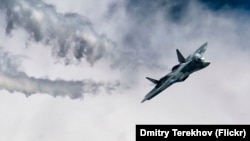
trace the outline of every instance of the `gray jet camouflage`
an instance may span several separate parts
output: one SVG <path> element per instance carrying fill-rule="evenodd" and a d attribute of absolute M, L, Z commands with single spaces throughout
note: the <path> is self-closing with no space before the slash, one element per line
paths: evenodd
<path fill-rule="evenodd" d="M 179 63 L 172 68 L 172 72 L 171 72 L 163 77 L 159 80 L 156 80 L 152 78 L 146 77 L 149 80 L 155 84 L 157 85 L 144 97 L 144 98 L 141 103 L 142 103 L 147 100 L 149 100 L 151 99 L 170 86 L 174 83 L 179 82 L 181 82 L 188 78 L 189 75 L 194 72 L 202 69 L 206 67 L 210 64 L 210 62 L 204 59 L 203 56 L 206 50 L 207 46 L 207 42 L 206 42 L 192 54 L 190 55 L 185 59 L 178 49 L 176 50 Z"/>

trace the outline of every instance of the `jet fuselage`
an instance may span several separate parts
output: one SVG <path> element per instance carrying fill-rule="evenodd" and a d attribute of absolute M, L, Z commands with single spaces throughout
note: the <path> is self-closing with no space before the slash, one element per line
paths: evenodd
<path fill-rule="evenodd" d="M 151 99 L 170 86 L 174 83 L 184 81 L 190 74 L 194 72 L 202 69 L 206 67 L 211 63 L 207 61 L 202 57 L 202 56 L 205 50 L 206 50 L 206 46 L 207 44 L 206 43 L 200 47 L 195 53 L 189 56 L 185 59 L 183 57 L 177 49 L 177 55 L 181 55 L 180 57 L 178 56 L 179 61 L 180 63 L 172 68 L 172 72 L 163 77 L 159 80 L 155 80 L 151 78 L 146 78 L 148 79 L 157 85 L 146 95 L 142 101 L 143 102 Z"/>

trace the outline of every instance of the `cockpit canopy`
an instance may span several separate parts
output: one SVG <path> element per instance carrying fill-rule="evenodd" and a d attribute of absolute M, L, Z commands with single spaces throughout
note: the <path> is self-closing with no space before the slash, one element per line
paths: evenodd
<path fill-rule="evenodd" d="M 205 60 L 206 59 L 198 54 L 195 54 L 193 57 L 194 60 L 200 62 L 204 62 Z"/>

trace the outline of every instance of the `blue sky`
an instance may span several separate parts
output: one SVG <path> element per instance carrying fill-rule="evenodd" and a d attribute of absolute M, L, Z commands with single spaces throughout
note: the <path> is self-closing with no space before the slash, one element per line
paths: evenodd
<path fill-rule="evenodd" d="M 225 8 L 230 8 L 236 10 L 234 9 L 245 10 L 249 12 L 250 8 L 250 1 L 248 0 L 198 0 L 205 4 L 210 8 L 214 10 L 219 10 Z"/>

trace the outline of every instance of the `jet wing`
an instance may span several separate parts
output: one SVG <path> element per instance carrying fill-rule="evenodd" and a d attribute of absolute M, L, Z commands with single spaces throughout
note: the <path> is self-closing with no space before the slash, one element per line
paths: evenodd
<path fill-rule="evenodd" d="M 207 48 L 207 42 L 205 43 L 194 52 L 194 55 L 197 54 L 201 56 L 203 56 L 203 55 L 205 52 Z"/>

